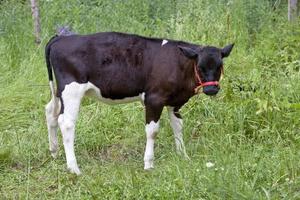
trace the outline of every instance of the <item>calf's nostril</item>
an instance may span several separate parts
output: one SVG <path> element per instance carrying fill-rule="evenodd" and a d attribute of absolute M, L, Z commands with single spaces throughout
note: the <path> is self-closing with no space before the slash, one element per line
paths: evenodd
<path fill-rule="evenodd" d="M 207 95 L 216 95 L 218 93 L 219 89 L 217 86 L 206 86 L 203 88 L 203 92 Z"/>

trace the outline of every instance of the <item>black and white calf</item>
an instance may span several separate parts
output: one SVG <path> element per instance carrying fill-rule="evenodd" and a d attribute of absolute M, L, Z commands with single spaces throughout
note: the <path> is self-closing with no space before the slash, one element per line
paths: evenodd
<path fill-rule="evenodd" d="M 150 38 L 115 32 L 106 32 L 89 35 L 56 35 L 47 44 L 45 53 L 52 98 L 46 107 L 46 115 L 51 155 L 55 157 L 58 149 L 57 130 L 59 125 L 62 134 L 68 169 L 73 173 L 80 174 L 74 151 L 75 126 L 81 101 L 84 95 L 92 95 L 106 103 L 123 103 L 138 100 L 142 101 L 145 106 L 146 124 L 145 128 L 147 141 L 144 157 L 144 169 L 153 168 L 154 152 L 154 141 L 159 128 L 159 119 L 164 106 L 167 106 L 175 139 L 177 150 L 187 157 L 182 137 L 182 120 L 178 110 L 194 95 L 198 93 L 199 87 L 203 88 L 203 92 L 208 95 L 215 95 L 219 90 L 219 81 L 223 68 L 222 59 L 230 54 L 233 44 L 220 49 L 210 46 L 201 46 L 180 41 Z M 53 69 L 57 84 L 57 90 L 54 89 L 52 70 Z"/>

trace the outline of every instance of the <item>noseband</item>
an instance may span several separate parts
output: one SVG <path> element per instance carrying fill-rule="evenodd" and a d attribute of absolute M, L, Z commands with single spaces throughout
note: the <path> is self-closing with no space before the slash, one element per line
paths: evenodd
<path fill-rule="evenodd" d="M 219 82 L 218 81 L 214 81 L 202 82 L 202 80 L 201 80 L 199 72 L 198 73 L 196 62 L 194 65 L 194 71 L 195 77 L 197 84 L 194 90 L 196 95 L 197 94 L 199 93 L 201 88 L 205 86 L 218 86 L 219 84 Z M 221 69 L 221 74 L 223 74 L 223 65 Z"/>

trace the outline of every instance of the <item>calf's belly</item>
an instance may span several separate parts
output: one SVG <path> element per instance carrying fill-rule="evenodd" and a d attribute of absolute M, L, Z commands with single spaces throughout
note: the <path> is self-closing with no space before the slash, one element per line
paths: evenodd
<path fill-rule="evenodd" d="M 106 98 L 101 95 L 101 90 L 96 86 L 92 83 L 91 82 L 87 82 L 87 83 L 79 84 L 84 86 L 82 87 L 85 87 L 86 93 L 86 95 L 96 97 L 98 100 L 107 104 L 113 105 L 116 104 L 121 104 L 128 103 L 136 101 L 140 101 L 144 102 L 145 97 L 145 93 L 144 92 L 140 93 L 136 96 L 129 97 L 125 97 L 121 99 L 114 99 Z"/>

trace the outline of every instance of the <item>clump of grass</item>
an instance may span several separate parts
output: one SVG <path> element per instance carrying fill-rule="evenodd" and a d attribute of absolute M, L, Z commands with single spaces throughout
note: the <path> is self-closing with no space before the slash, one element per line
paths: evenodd
<path fill-rule="evenodd" d="M 1 147 L 0 152 L 0 169 L 2 169 L 2 170 L 7 167 L 11 167 L 10 166 L 12 163 L 13 162 L 12 153 L 10 149 L 2 149 Z"/>

